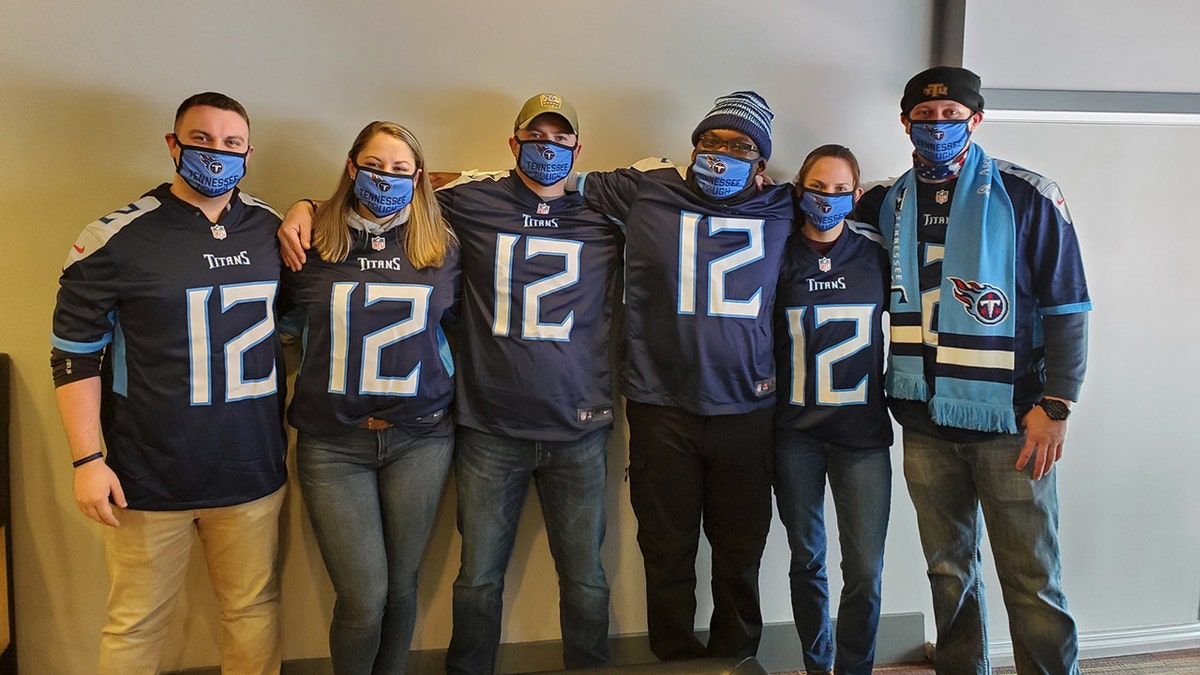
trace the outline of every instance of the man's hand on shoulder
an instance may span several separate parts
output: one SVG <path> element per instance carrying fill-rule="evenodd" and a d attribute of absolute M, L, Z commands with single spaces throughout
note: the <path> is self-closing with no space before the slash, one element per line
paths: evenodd
<path fill-rule="evenodd" d="M 282 222 L 277 231 L 277 237 L 280 243 L 280 255 L 285 265 L 294 272 L 300 271 L 306 261 L 306 255 L 305 251 L 311 247 L 311 232 L 314 207 L 308 200 L 302 200 L 293 204 L 285 214 Z"/>

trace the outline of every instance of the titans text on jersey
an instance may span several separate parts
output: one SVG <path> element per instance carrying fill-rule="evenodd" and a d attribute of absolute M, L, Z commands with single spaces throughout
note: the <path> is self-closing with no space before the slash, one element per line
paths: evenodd
<path fill-rule="evenodd" d="M 318 435 L 338 435 L 374 416 L 412 435 L 449 435 L 449 409 L 454 393 L 454 365 L 441 323 L 457 303 L 459 278 L 458 248 L 450 247 L 442 266 L 415 270 L 405 257 L 397 230 L 376 238 L 355 229 L 347 259 L 337 264 L 320 260 L 317 255 L 298 273 L 284 272 L 284 307 L 299 306 L 304 316 L 305 356 L 296 380 L 296 393 L 288 413 L 289 422 L 303 432 Z"/>
<path fill-rule="evenodd" d="M 621 244 L 621 233 L 612 222 L 588 208 L 579 194 L 571 193 L 549 201 L 542 200 L 513 175 L 462 184 L 438 191 L 439 203 L 461 242 L 463 274 L 462 338 L 459 343 L 458 423 L 492 434 L 531 440 L 568 441 L 611 425 L 614 416 L 610 377 L 609 329 Z"/>
<path fill-rule="evenodd" d="M 677 407 L 701 415 L 738 414 L 764 408 L 774 404 L 775 376 L 771 332 L 771 313 L 784 243 L 792 226 L 793 210 L 790 186 L 771 186 L 735 204 L 717 205 L 697 195 L 676 168 L 628 169 L 584 175 L 580 188 L 590 204 L 626 224 L 626 340 L 622 384 L 626 396 L 638 402 Z"/>
<path fill-rule="evenodd" d="M 798 230 L 788 240 L 776 298 L 775 351 L 780 383 L 775 427 L 803 432 L 815 439 L 853 448 L 869 449 L 886 448 L 892 444 L 892 428 L 884 395 L 883 373 L 886 350 L 882 330 L 882 314 L 886 309 L 890 282 L 887 256 L 878 233 L 866 226 L 846 220 L 846 228 L 827 255 L 815 253 Z"/>
<path fill-rule="evenodd" d="M 901 195 L 898 200 L 917 199 L 917 255 L 922 303 L 935 308 L 929 313 L 932 325 L 911 326 L 922 334 L 921 342 L 892 343 L 893 354 L 924 357 L 927 384 L 932 395 L 935 390 L 934 372 L 938 346 L 937 317 L 943 302 L 977 302 L 979 320 L 995 320 L 1003 317 L 986 315 L 990 311 L 1012 311 L 1015 321 L 1011 350 L 1014 356 L 1012 375 L 1014 408 L 1023 412 L 1043 396 L 1045 371 L 1041 311 L 1090 305 L 1078 240 L 1058 184 L 1043 176 L 999 158 L 994 162 L 1014 208 L 1016 233 L 1015 293 L 1004 305 L 993 304 L 986 288 L 966 279 L 958 287 L 963 298 L 941 298 L 942 266 L 951 206 L 956 180 L 934 184 L 917 181 L 916 195 Z M 892 411 L 901 425 L 954 440 L 969 442 L 985 437 L 987 433 L 932 425 L 925 404 L 919 401 L 892 400 Z M 877 225 L 883 208 L 899 210 L 900 205 L 883 203 L 895 179 L 870 185 L 855 209 L 855 218 Z M 991 375 L 986 368 L 954 373 L 961 378 L 986 380 Z M 1008 377 L 1003 370 L 995 375 Z M 893 316 L 893 332 L 898 324 Z"/>
<path fill-rule="evenodd" d="M 285 373 L 275 327 L 275 306 L 281 268 L 275 236 L 280 217 L 262 202 L 237 191 L 215 226 L 197 209 L 173 196 L 165 184 L 131 204 L 87 226 L 74 245 L 64 267 L 53 322 L 52 344 L 64 353 L 93 354 L 104 350 L 102 420 L 108 463 L 120 479 L 131 509 L 173 510 L 241 504 L 274 492 L 284 483 L 286 443 L 282 423 Z"/>

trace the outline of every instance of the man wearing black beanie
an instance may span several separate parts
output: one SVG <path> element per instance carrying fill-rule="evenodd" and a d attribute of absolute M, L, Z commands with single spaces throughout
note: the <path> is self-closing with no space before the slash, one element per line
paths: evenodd
<path fill-rule="evenodd" d="M 1058 186 L 1047 178 L 1006 161 L 993 159 L 969 139 L 985 115 L 979 76 L 964 68 L 940 66 L 918 73 L 904 86 L 900 119 L 913 144 L 913 168 L 898 179 L 874 186 L 860 199 L 855 218 L 877 224 L 892 248 L 891 333 L 887 387 L 891 410 L 903 429 L 904 469 L 928 565 L 937 631 L 934 661 L 939 675 L 990 673 L 982 575 L 979 562 L 980 510 L 986 523 L 1008 613 L 1017 673 L 1078 673 L 1078 636 L 1062 589 L 1055 462 L 1062 457 L 1071 402 L 1077 400 L 1086 368 L 1087 314 L 1091 307 L 1075 228 Z"/>

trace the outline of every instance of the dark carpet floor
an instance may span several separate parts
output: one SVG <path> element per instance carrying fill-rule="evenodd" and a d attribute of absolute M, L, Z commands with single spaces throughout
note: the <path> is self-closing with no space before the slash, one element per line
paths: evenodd
<path fill-rule="evenodd" d="M 1082 675 L 1200 675 L 1200 649 L 1185 650 L 1085 660 L 1081 662 Z M 874 672 L 881 675 L 933 675 L 934 671 L 929 663 L 916 663 L 914 664 L 895 664 L 876 667 Z M 994 675 L 1014 675 L 1016 671 L 1013 666 L 993 668 Z"/>

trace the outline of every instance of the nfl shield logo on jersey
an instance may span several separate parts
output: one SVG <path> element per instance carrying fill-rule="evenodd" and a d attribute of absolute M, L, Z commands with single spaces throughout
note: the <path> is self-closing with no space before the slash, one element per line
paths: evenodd
<path fill-rule="evenodd" d="M 829 272 L 831 269 L 831 259 L 827 257 L 821 257 L 818 261 L 818 267 L 821 272 Z"/>
<path fill-rule="evenodd" d="M 222 225 L 216 224 L 211 227 L 211 232 L 213 237 L 218 240 L 222 240 L 226 239 L 227 235 L 225 228 Z"/>
<path fill-rule="evenodd" d="M 938 204 L 945 204 L 949 199 L 949 194 L 948 190 L 940 189 L 935 194 L 935 202 Z"/>
<path fill-rule="evenodd" d="M 380 251 L 384 249 L 386 245 L 385 238 L 382 236 L 374 236 L 371 240 L 371 245 L 372 249 L 376 251 Z"/>
<path fill-rule="evenodd" d="M 550 209 L 548 204 L 544 203 L 538 203 L 536 210 L 537 215 L 547 215 Z"/>

